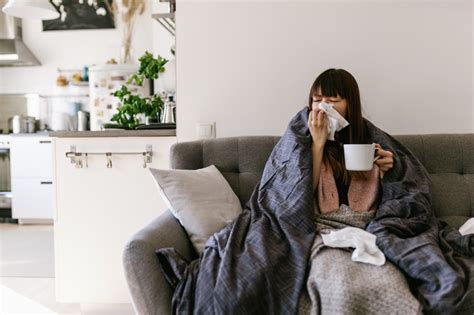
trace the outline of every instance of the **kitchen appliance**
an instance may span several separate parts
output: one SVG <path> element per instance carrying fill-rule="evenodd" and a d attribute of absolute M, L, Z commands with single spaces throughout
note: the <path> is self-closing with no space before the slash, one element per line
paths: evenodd
<path fill-rule="evenodd" d="M 120 89 L 125 84 L 131 92 L 142 97 L 149 96 L 151 85 L 149 80 L 144 80 L 142 86 L 131 84 L 127 84 L 128 78 L 138 70 L 138 65 L 116 64 L 108 64 L 99 66 L 93 66 L 89 68 L 90 122 L 90 130 L 95 131 L 101 130 L 102 125 L 110 122 L 113 115 L 117 113 L 117 109 L 121 104 L 119 99 L 111 94 Z"/>
<path fill-rule="evenodd" d="M 42 95 L 40 98 L 43 106 L 45 110 L 45 114 L 42 118 L 47 125 L 48 129 L 55 131 L 74 131 L 78 129 L 78 111 L 80 111 L 86 106 L 89 101 L 88 95 L 81 90 L 74 90 L 67 88 L 60 90 L 59 88 L 53 92 L 56 94 L 46 95 Z M 88 86 L 84 88 L 88 90 Z"/>
<path fill-rule="evenodd" d="M 73 117 L 63 112 L 53 112 L 51 115 L 49 128 L 50 127 L 53 131 L 70 131 L 75 130 L 74 125 Z"/>
<path fill-rule="evenodd" d="M 11 207 L 12 201 L 11 184 L 10 161 L 10 152 L 9 135 L 0 135 L 0 217 L 11 217 Z"/>
<path fill-rule="evenodd" d="M 174 109 L 176 106 L 173 100 L 173 96 L 169 96 L 168 99 L 168 100 L 164 105 L 164 111 L 161 117 L 161 123 L 165 123 L 169 124 L 171 123 L 175 123 L 175 113 Z"/>
<path fill-rule="evenodd" d="M 22 19 L 7 15 L 2 11 L 0 9 L 0 67 L 13 66 L 35 66 L 40 65 L 39 61 L 32 53 L 24 43 L 22 37 Z M 6 3 L 6 0 L 0 0 L 0 7 L 4 7 Z"/>
<path fill-rule="evenodd" d="M 9 119 L 9 126 L 11 126 L 11 129 L 14 134 L 23 133 L 33 133 L 36 131 L 35 128 L 36 118 L 31 116 L 17 115 L 15 115 Z M 10 124 L 10 120 L 11 118 L 11 122 Z"/>

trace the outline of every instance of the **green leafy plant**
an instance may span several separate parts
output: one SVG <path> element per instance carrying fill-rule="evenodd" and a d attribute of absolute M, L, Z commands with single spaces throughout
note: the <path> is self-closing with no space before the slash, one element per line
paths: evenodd
<path fill-rule="evenodd" d="M 158 55 L 155 59 L 152 54 L 146 51 L 144 55 L 139 58 L 140 65 L 139 69 L 137 73 L 132 75 L 128 81 L 129 84 L 134 83 L 141 86 L 144 78 L 151 79 L 157 79 L 160 73 L 162 73 L 165 71 L 165 67 L 164 67 L 168 60 Z"/>
<path fill-rule="evenodd" d="M 143 115 L 152 119 L 157 119 L 158 115 L 163 109 L 164 102 L 161 95 L 157 94 L 147 97 L 142 97 L 131 92 L 125 84 L 120 89 L 112 93 L 116 97 L 120 100 L 121 104 L 118 108 L 116 113 L 112 116 L 111 120 L 117 123 L 121 127 L 127 129 L 135 129 L 140 123 L 139 115 Z M 155 59 L 152 54 L 146 51 L 143 56 L 139 58 L 140 65 L 138 72 L 132 75 L 127 82 L 127 84 L 135 84 L 141 86 L 143 83 L 144 79 L 157 79 L 160 73 L 165 71 L 164 65 L 169 61 L 158 55 Z"/>

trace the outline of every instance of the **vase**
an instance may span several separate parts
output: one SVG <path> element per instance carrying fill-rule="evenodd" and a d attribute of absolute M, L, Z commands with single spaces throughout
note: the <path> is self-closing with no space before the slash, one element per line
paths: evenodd
<path fill-rule="evenodd" d="M 133 49 L 131 45 L 131 35 L 130 37 L 123 39 L 120 48 L 120 63 L 123 64 L 133 64 L 134 62 L 133 53 Z"/>
<path fill-rule="evenodd" d="M 172 94 L 176 93 L 176 84 L 177 86 L 176 77 L 176 59 L 174 58 L 167 62 L 164 67 L 165 67 L 165 71 L 160 75 L 161 83 L 164 90 L 169 93 Z"/>
<path fill-rule="evenodd" d="M 120 54 L 120 63 L 125 64 L 132 64 L 134 63 L 132 43 L 133 32 L 135 24 L 135 17 L 130 18 L 132 19 L 126 21 L 126 22 L 122 21 L 122 25 L 121 26 L 122 30 Z"/>

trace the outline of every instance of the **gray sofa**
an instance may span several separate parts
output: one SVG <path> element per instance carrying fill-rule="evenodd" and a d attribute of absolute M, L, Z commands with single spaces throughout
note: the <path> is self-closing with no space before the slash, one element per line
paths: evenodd
<path fill-rule="evenodd" d="M 438 134 L 434 135 L 401 135 L 395 137 L 405 145 L 419 158 L 430 174 L 433 184 L 433 209 L 438 217 L 455 227 L 459 227 L 470 217 L 474 216 L 474 134 Z M 155 253 L 157 248 L 173 247 L 190 261 L 197 257 L 183 228 L 170 212 L 166 211 L 134 235 L 128 242 L 124 250 L 123 261 L 126 277 L 137 314 L 171 314 L 172 291 L 161 272 Z M 267 136 L 256 136 L 252 137 L 243 137 L 223 138 L 177 143 L 171 147 L 171 169 L 198 169 L 214 164 L 223 174 L 243 204 L 248 200 L 263 171 L 264 165 L 279 137 Z"/>

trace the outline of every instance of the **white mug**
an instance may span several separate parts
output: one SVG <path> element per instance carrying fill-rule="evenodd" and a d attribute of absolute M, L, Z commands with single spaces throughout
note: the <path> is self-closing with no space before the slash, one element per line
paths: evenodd
<path fill-rule="evenodd" d="M 375 148 L 375 144 L 344 144 L 344 149 L 345 165 L 347 170 L 354 171 L 368 171 L 372 170 L 374 161 Z"/>

